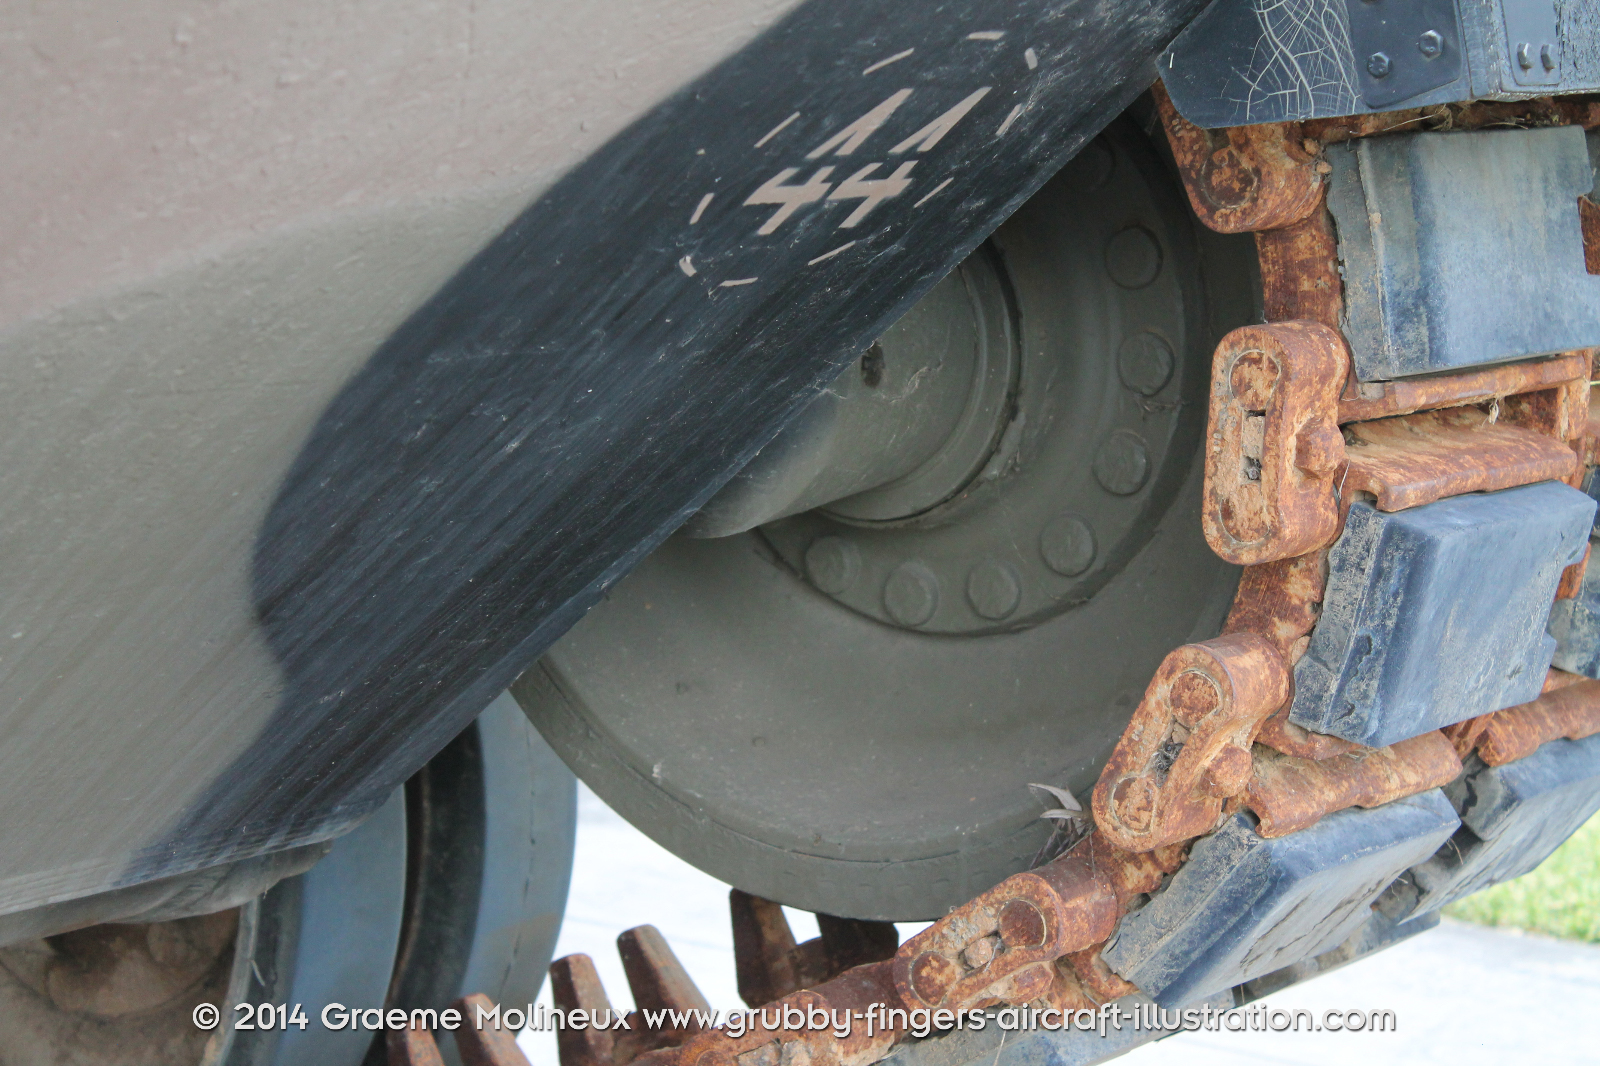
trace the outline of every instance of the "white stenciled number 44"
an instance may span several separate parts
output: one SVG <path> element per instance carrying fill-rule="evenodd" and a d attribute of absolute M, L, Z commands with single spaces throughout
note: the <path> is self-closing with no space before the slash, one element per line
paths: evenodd
<path fill-rule="evenodd" d="M 880 203 L 903 194 L 913 185 L 910 175 L 917 161 L 901 161 L 890 174 L 877 176 L 886 163 L 871 163 L 856 170 L 836 185 L 832 182 L 835 166 L 821 166 L 802 182 L 793 181 L 802 168 L 787 167 L 755 189 L 743 203 L 747 206 L 777 206 L 756 232 L 761 235 L 771 235 L 802 207 L 825 199 L 829 202 L 857 200 L 861 201 L 840 223 L 838 229 L 857 228 Z M 806 159 L 815 160 L 829 154 L 850 156 L 883 126 L 913 92 L 902 88 L 807 153 Z M 991 89 L 983 86 L 888 150 L 891 156 L 914 151 L 920 155 L 937 145 L 976 105 Z"/>

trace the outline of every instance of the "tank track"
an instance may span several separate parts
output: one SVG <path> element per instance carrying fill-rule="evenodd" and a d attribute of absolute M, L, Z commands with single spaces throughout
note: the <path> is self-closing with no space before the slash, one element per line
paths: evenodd
<path fill-rule="evenodd" d="M 1002 1035 L 959 1025 L 972 1012 L 1011 1008 L 1100 1019 L 1099 1032 L 1036 1033 L 1063 1062 L 1097 1062 L 1161 1034 L 1150 1027 L 1106 1032 L 1107 1007 L 1151 1021 L 1166 1007 L 1236 1006 L 1429 928 L 1448 901 L 1533 868 L 1600 804 L 1600 605 L 1600 582 L 1585 582 L 1595 470 L 1600 421 L 1589 408 L 1598 350 L 1384 381 L 1357 373 L 1345 332 L 1347 275 L 1329 202 L 1330 147 L 1396 130 L 1600 127 L 1600 105 L 1570 99 L 1438 107 L 1357 118 L 1200 130 L 1180 117 L 1157 84 L 1161 119 L 1195 213 L 1207 227 L 1256 236 L 1267 322 L 1225 336 L 1214 355 L 1202 521 L 1212 550 L 1245 569 L 1221 636 L 1173 650 L 1156 673 L 1094 788 L 1090 812 L 1059 790 L 1058 831 L 1034 868 L 1008 878 L 899 945 L 892 924 L 819 917 L 822 937 L 797 945 L 778 905 L 734 890 L 731 901 L 741 997 L 778 1023 L 713 1028 L 707 1004 L 653 926 L 636 927 L 618 938 L 635 1004 L 625 1027 L 559 1030 L 562 1066 L 868 1066 L 886 1059 L 964 1063 L 1006 1048 Z M 550 968 L 556 1007 L 616 1018 L 588 956 L 569 955 Z M 1600 274 L 1600 210 L 1584 196 L 1578 204 L 1588 270 Z M 390 1062 L 439 1062 L 425 1033 L 392 1041 Z M 464 1062 L 504 1066 L 524 1061 L 511 1043 L 472 1049 L 461 1043 Z M 809 1024 L 818 1011 L 854 1018 L 847 1037 Z M 1553 602 L 1560 641 L 1554 668 L 1545 628 Z M 676 1022 L 651 1026 L 641 1012 L 678 1012 Z"/>

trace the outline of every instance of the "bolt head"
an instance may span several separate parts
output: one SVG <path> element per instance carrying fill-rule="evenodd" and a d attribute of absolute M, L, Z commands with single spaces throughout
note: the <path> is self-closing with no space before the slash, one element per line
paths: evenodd
<path fill-rule="evenodd" d="M 1429 30 L 1420 35 L 1417 42 L 1418 51 L 1425 57 L 1429 59 L 1435 58 L 1441 54 L 1443 47 L 1443 38 L 1437 31 Z"/>
<path fill-rule="evenodd" d="M 1541 65 L 1545 71 L 1549 72 L 1554 70 L 1556 66 L 1556 58 L 1553 46 L 1549 44 L 1543 44 L 1540 50 L 1540 61 Z"/>
<path fill-rule="evenodd" d="M 1516 60 L 1519 67 L 1524 70 L 1530 70 L 1533 65 L 1533 60 L 1531 50 L 1531 46 L 1527 43 L 1518 43 L 1516 50 Z"/>
<path fill-rule="evenodd" d="M 1392 66 L 1390 58 L 1383 52 L 1375 52 L 1367 59 L 1366 68 L 1369 74 L 1375 78 L 1384 78 L 1391 72 Z"/>

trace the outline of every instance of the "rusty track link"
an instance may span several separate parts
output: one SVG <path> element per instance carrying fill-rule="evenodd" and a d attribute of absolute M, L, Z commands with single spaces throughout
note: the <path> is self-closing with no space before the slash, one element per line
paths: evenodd
<path fill-rule="evenodd" d="M 1093 793 L 1096 824 L 1109 841 L 1129 851 L 1142 852 L 1188 840 L 1215 826 L 1225 800 L 1244 791 L 1250 780 L 1251 748 L 1263 722 L 1288 701 L 1290 677 L 1282 656 L 1270 641 L 1255 633 L 1241 632 L 1178 648 L 1165 659 L 1107 764 Z"/>
<path fill-rule="evenodd" d="M 1600 733 L 1600 681 L 1552 670 L 1554 685 L 1547 682 L 1546 691 L 1536 700 L 1466 721 L 1446 731 L 1462 759 L 1474 752 L 1489 766 L 1500 766 L 1526 757 L 1551 740 L 1562 739 L 1577 740 Z"/>
<path fill-rule="evenodd" d="M 1586 350 L 1523 363 L 1401 381 L 1358 383 L 1339 327 L 1343 297 L 1321 152 L 1325 144 L 1407 128 L 1475 128 L 1499 124 L 1600 126 L 1600 105 L 1557 101 L 1456 106 L 1351 119 L 1204 131 L 1180 118 L 1158 83 L 1155 102 L 1191 204 L 1201 222 L 1221 232 L 1255 234 L 1268 323 L 1235 331 L 1220 343 L 1213 364 L 1203 523 L 1212 550 L 1245 568 L 1221 637 L 1175 649 L 1160 666 L 1093 790 L 1094 829 L 1060 858 L 1007 879 L 896 947 L 891 925 L 819 917 L 822 937 L 797 945 L 778 905 L 737 891 L 731 897 L 740 995 L 779 1019 L 772 1029 L 646 1028 L 635 1011 L 627 1033 L 566 1028 L 558 1035 L 562 1066 L 870 1066 L 907 1037 L 912 1010 L 949 1020 L 961 1011 L 1003 1004 L 1087 1008 L 1138 991 L 1108 966 L 1101 951 L 1124 917 L 1184 866 L 1190 844 L 1239 811 L 1249 811 L 1263 839 L 1299 832 L 1348 807 L 1374 808 L 1451 783 L 1470 757 L 1492 767 L 1527 757 L 1547 742 L 1600 734 L 1600 682 L 1552 672 L 1544 694 L 1532 701 L 1373 750 L 1290 723 L 1294 670 L 1318 621 L 1327 580 L 1329 552 L 1357 495 L 1390 512 L 1451 496 L 1561 479 L 1576 485 L 1600 444 L 1600 421 L 1590 419 L 1589 380 L 1600 352 Z M 639 1007 L 690 1009 L 705 1003 L 653 928 L 640 926 L 618 939 Z M 554 1000 L 561 1009 L 610 1010 L 590 959 L 571 955 L 551 966 Z M 784 1019 L 870 1007 L 886 1013 L 870 1034 L 856 1026 L 847 1038 Z M 1600 210 L 1588 203 L 1581 213 L 1591 272 L 1600 260 Z M 438 1061 L 408 1037 L 391 1042 L 391 1062 L 423 1065 Z M 512 1066 L 503 1047 L 461 1045 L 468 1063 Z M 1569 567 L 1557 595 L 1575 595 L 1585 564 Z"/>

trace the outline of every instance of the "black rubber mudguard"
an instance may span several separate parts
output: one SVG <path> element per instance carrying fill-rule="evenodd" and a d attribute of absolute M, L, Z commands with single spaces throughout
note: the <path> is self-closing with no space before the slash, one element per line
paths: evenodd
<path fill-rule="evenodd" d="M 169 835 L 177 852 L 212 846 L 211 862 L 227 857 L 229 839 L 293 836 L 383 797 L 456 734 L 615 582 L 683 522 L 825 384 L 1156 79 L 1153 61 L 1204 0 L 809 0 L 759 38 L 632 125 L 533 204 L 382 345 L 319 420 L 261 528 L 252 574 L 256 610 L 287 681 L 274 723 Z"/>

